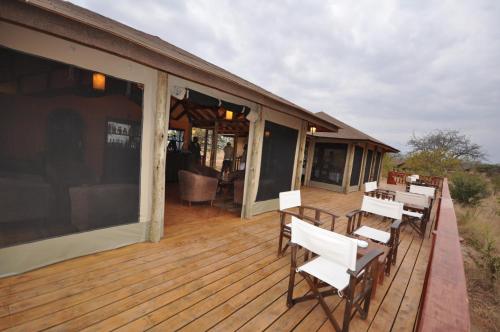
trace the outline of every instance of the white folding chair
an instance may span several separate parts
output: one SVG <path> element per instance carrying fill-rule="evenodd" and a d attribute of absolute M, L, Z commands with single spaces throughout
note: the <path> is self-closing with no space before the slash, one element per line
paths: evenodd
<path fill-rule="evenodd" d="M 399 242 L 400 228 L 402 217 L 404 204 L 399 202 L 371 197 L 367 196 L 363 196 L 363 199 L 361 209 L 352 211 L 346 215 L 348 219 L 347 234 L 353 236 L 361 236 L 380 243 L 389 247 L 389 252 L 386 264 L 386 274 L 390 274 L 390 264 L 394 265 L 396 261 Z M 372 227 L 362 225 L 362 221 L 364 213 L 369 213 L 374 214 L 388 218 L 393 221 L 390 227 L 390 232 L 383 231 Z"/>
<path fill-rule="evenodd" d="M 365 195 L 373 197 L 381 198 L 386 199 L 393 199 L 393 193 L 392 191 L 378 188 L 378 185 L 376 181 L 372 181 L 374 182 L 367 182 L 364 184 L 365 188 Z"/>
<path fill-rule="evenodd" d="M 292 248 L 290 274 L 287 301 L 288 307 L 292 307 L 295 303 L 316 298 L 334 327 L 338 331 L 348 331 L 351 318 L 358 312 L 364 320 L 367 316 L 371 297 L 371 291 L 373 283 L 371 270 L 372 264 L 383 251 L 379 249 L 374 249 L 357 261 L 357 240 L 314 226 L 292 216 L 291 229 L 291 244 Z M 324 300 L 324 296 L 329 296 L 338 294 L 346 299 L 346 302 L 342 330 Z M 307 282 L 311 291 L 300 297 L 294 299 L 293 294 L 296 273 L 300 274 Z M 299 245 L 314 254 L 310 260 L 306 260 L 302 265 L 297 265 L 297 249 Z M 355 294 L 356 287 L 360 283 L 362 287 L 359 293 Z"/>
<path fill-rule="evenodd" d="M 378 186 L 376 181 L 372 181 L 374 182 L 367 182 L 364 184 L 365 188 L 365 193 L 374 191 L 378 189 Z"/>
<path fill-rule="evenodd" d="M 414 229 L 423 237 L 424 237 L 428 221 L 430 220 L 430 198 L 423 194 L 414 193 L 397 191 L 395 194 L 395 201 L 400 202 L 404 204 L 404 211 L 403 209 L 404 220 L 409 221 L 410 226 Z"/>
<path fill-rule="evenodd" d="M 410 185 L 409 192 L 412 193 L 422 194 L 428 197 L 432 200 L 434 199 L 436 191 L 435 187 L 424 186 L 414 185 Z"/>
<path fill-rule="evenodd" d="M 338 216 L 331 212 L 320 208 L 302 205 L 300 189 L 294 191 L 280 192 L 279 197 L 280 230 L 278 249 L 278 256 L 283 255 L 289 245 L 290 236 L 290 225 L 286 220 L 287 215 L 290 216 L 294 216 L 312 223 L 317 226 L 322 225 L 321 219 L 322 215 L 328 215 L 331 219 L 331 225 L 330 229 L 334 231 L 335 221 Z M 314 217 L 307 216 L 305 211 L 311 211 L 314 213 Z M 298 208 L 298 213 L 293 212 L 288 210 L 294 208 Z M 286 237 L 288 240 L 283 248 L 283 241 Z"/>

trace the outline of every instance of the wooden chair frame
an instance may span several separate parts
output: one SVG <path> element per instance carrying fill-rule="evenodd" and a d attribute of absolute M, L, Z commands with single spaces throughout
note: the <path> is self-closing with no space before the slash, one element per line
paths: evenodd
<path fill-rule="evenodd" d="M 427 228 L 428 221 L 430 220 L 430 208 L 420 208 L 412 206 L 405 206 L 406 211 L 416 212 L 424 215 L 420 218 L 414 217 L 407 215 L 403 214 L 403 222 L 408 223 L 423 239 Z"/>
<path fill-rule="evenodd" d="M 383 252 L 381 249 L 374 249 L 360 259 L 356 261 L 356 271 L 346 270 L 350 276 L 348 286 L 343 290 L 336 289 L 332 286 L 318 280 L 305 272 L 297 272 L 297 255 L 298 245 L 291 243 L 291 259 L 289 283 L 287 297 L 287 305 L 290 309 L 294 304 L 308 300 L 317 299 L 327 316 L 336 331 L 348 332 L 350 321 L 358 311 L 362 319 L 366 319 L 369 309 L 372 291 L 373 282 L 372 273 L 373 264 Z M 332 314 L 324 299 L 326 296 L 330 296 L 338 294 L 346 300 L 342 329 Z M 293 296 L 293 292 L 295 284 L 295 273 L 299 273 L 306 281 L 311 290 L 303 296 L 295 298 Z M 361 283 L 361 290 L 356 295 L 356 287 Z M 307 257 L 309 257 L 309 251 L 306 249 Z M 315 253 L 312 253 L 313 258 Z"/>
<path fill-rule="evenodd" d="M 389 253 L 387 256 L 387 260 L 385 263 L 385 271 L 386 275 L 390 274 L 391 265 L 395 265 L 396 262 L 399 243 L 401 220 L 397 220 L 391 219 L 392 223 L 390 227 L 390 239 L 385 245 L 389 247 Z M 347 213 L 348 222 L 346 234 L 350 236 L 355 237 L 354 232 L 362 226 L 362 221 L 365 211 L 358 209 Z"/>
<path fill-rule="evenodd" d="M 289 246 L 291 237 L 291 231 L 290 227 L 286 225 L 286 216 L 296 217 L 302 220 L 307 221 L 311 223 L 316 226 L 320 226 L 324 223 L 320 220 L 322 215 L 328 215 L 331 219 L 331 223 L 330 230 L 334 231 L 336 219 L 340 217 L 329 211 L 319 208 L 304 205 L 298 206 L 299 212 L 298 214 L 290 211 L 284 210 L 279 210 L 280 218 L 280 231 L 278 249 L 278 257 L 283 255 L 286 251 Z M 314 211 L 314 218 L 309 217 L 305 215 L 305 211 Z M 283 244 L 285 238 L 288 240 L 283 248 Z"/>

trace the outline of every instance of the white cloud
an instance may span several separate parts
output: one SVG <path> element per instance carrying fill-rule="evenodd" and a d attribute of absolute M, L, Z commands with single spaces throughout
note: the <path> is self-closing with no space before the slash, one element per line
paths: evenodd
<path fill-rule="evenodd" d="M 500 150 L 495 146 L 500 139 L 498 128 L 500 122 L 500 3 L 494 0 L 462 1 L 285 1 L 222 1 L 182 0 L 165 2 L 158 0 L 104 2 L 99 0 L 76 0 L 75 3 L 172 43 L 313 111 L 325 111 L 378 138 L 402 149 L 411 133 L 422 134 L 436 128 L 458 128 L 485 147 L 492 161 L 500 162 Z"/>

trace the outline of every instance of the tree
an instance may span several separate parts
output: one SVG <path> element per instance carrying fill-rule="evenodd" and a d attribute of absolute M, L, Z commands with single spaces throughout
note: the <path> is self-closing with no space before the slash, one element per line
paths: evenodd
<path fill-rule="evenodd" d="M 455 159 L 463 161 L 478 161 L 485 158 L 485 154 L 480 146 L 472 142 L 468 136 L 460 134 L 459 130 L 440 130 L 438 129 L 421 137 L 413 136 L 408 142 L 408 144 L 412 149 L 411 153 L 424 152 L 432 152 L 439 151 L 447 159 Z"/>
<path fill-rule="evenodd" d="M 461 161 L 458 159 L 450 157 L 447 153 L 442 150 L 433 150 L 431 151 L 419 151 L 410 153 L 405 162 L 405 168 L 422 175 L 440 176 L 444 176 L 448 173 L 460 169 Z"/>

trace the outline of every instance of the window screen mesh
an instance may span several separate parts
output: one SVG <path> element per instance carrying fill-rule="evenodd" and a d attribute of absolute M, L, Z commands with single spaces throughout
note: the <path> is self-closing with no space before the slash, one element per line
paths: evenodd
<path fill-rule="evenodd" d="M 279 192 L 291 190 L 296 148 L 298 135 L 298 130 L 287 127 L 266 120 L 264 133 L 259 184 L 257 197 L 257 201 L 262 201 L 279 198 Z"/>
<path fill-rule="evenodd" d="M 347 154 L 347 144 L 317 143 L 316 142 L 312 169 L 311 178 L 314 182 L 315 181 L 337 185 L 342 186 L 344 173 Z"/>
<path fill-rule="evenodd" d="M 356 146 L 355 148 L 354 157 L 351 176 L 350 181 L 350 186 L 354 186 L 359 185 L 359 181 L 361 170 L 363 154 L 363 148 L 361 147 Z"/>
<path fill-rule="evenodd" d="M 108 76 L 98 76 L 100 80 L 104 77 L 104 85 L 94 84 L 94 72 L 61 63 L 44 59 L 5 48 L 0 49 L 0 248 L 36 240 L 122 224 L 138 222 L 139 208 L 139 185 L 142 120 L 142 101 L 143 89 L 141 85 Z"/>

